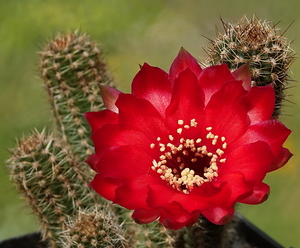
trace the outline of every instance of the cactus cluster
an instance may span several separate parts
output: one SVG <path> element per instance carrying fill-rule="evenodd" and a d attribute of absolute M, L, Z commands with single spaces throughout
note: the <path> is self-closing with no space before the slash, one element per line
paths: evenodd
<path fill-rule="evenodd" d="M 117 206 L 112 205 L 92 191 L 88 184 L 91 180 L 94 174 L 84 161 L 93 151 L 89 126 L 83 116 L 84 112 L 100 110 L 104 108 L 99 88 L 99 84 L 114 86 L 113 81 L 105 63 L 102 50 L 85 34 L 76 31 L 68 34 L 60 34 L 46 44 L 45 48 L 40 52 L 40 70 L 49 98 L 54 125 L 51 130 L 33 131 L 30 136 L 19 139 L 15 148 L 11 150 L 11 157 L 7 162 L 10 172 L 10 176 L 19 191 L 38 217 L 43 238 L 48 241 L 49 247 L 57 248 L 110 247 L 124 248 L 131 247 L 165 248 L 180 247 L 190 248 L 199 246 L 202 241 L 198 236 L 201 228 L 185 228 L 176 232 L 165 229 L 160 223 L 156 222 L 145 225 L 139 225 L 133 222 L 130 217 L 130 211 Z M 218 34 L 217 38 L 211 41 L 207 50 L 208 56 L 207 63 L 211 65 L 226 63 L 230 69 L 235 69 L 249 61 L 252 74 L 253 84 L 260 85 L 273 84 L 277 102 L 274 117 L 279 115 L 279 110 L 288 78 L 287 72 L 294 58 L 289 42 L 282 36 L 277 34 L 277 28 L 266 22 L 253 18 L 249 20 L 245 16 L 237 24 L 223 23 L 225 34 Z"/>
<path fill-rule="evenodd" d="M 277 27 L 269 22 L 253 17 L 249 19 L 245 16 L 234 24 L 222 22 L 225 33 L 218 33 L 216 38 L 210 40 L 210 44 L 206 50 L 208 57 L 206 61 L 208 65 L 213 65 L 226 63 L 230 69 L 234 70 L 244 64 L 249 63 L 253 82 L 253 85 L 262 86 L 272 84 L 276 95 L 276 104 L 273 115 L 275 119 L 280 116 L 280 108 L 286 96 L 287 81 L 289 80 L 288 72 L 291 65 L 295 58 L 295 54 L 291 48 L 290 43 L 279 31 Z"/>

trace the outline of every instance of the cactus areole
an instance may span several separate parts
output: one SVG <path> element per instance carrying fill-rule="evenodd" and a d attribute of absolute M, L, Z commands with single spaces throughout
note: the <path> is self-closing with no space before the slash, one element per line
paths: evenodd
<path fill-rule="evenodd" d="M 292 155 L 288 149 L 281 147 L 291 132 L 280 122 L 272 118 L 275 101 L 274 91 L 271 85 L 260 87 L 251 87 L 251 76 L 246 64 L 232 73 L 225 64 L 202 69 L 197 61 L 187 51 L 182 48 L 167 73 L 159 68 L 144 64 L 132 82 L 132 94 L 126 94 L 107 86 L 102 86 L 102 96 L 107 109 L 99 112 L 89 112 L 85 115 L 91 126 L 95 153 L 88 158 L 87 162 L 97 173 L 90 185 L 98 193 L 109 200 L 126 208 L 134 210 L 132 217 L 138 223 L 148 223 L 157 219 L 167 228 L 176 230 L 195 223 L 201 214 L 213 223 L 221 225 L 227 223 L 233 216 L 235 203 L 258 204 L 266 200 L 269 193 L 269 186 L 262 181 L 267 173 L 283 166 Z"/>

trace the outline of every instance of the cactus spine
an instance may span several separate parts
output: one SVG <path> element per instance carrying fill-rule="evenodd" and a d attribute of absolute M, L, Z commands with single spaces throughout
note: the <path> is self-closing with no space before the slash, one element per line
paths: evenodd
<path fill-rule="evenodd" d="M 207 62 L 208 65 L 213 65 L 225 63 L 233 70 L 248 62 L 250 63 L 250 68 L 252 76 L 253 85 L 262 86 L 272 84 L 276 95 L 276 104 L 273 115 L 275 119 L 280 116 L 280 109 L 282 102 L 286 96 L 287 81 L 289 80 L 288 71 L 295 57 L 294 53 L 290 47 L 290 42 L 278 32 L 276 25 L 271 26 L 270 22 L 259 20 L 258 18 L 254 17 L 250 19 L 244 16 L 235 24 L 222 22 L 225 32 L 224 34 L 218 33 L 216 38 L 210 41 L 210 43 L 206 51 L 208 55 Z"/>

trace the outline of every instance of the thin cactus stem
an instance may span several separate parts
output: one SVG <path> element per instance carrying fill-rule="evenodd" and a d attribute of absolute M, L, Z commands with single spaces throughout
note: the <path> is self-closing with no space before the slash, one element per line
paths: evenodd
<path fill-rule="evenodd" d="M 93 148 L 90 136 L 90 129 L 83 115 L 87 111 L 97 111 L 103 109 L 103 104 L 100 93 L 99 84 L 103 84 L 112 86 L 112 80 L 103 57 L 103 53 L 95 42 L 92 42 L 88 36 L 76 31 L 70 34 L 65 34 L 59 35 L 48 43 L 40 53 L 40 67 L 42 78 L 45 83 L 46 89 L 48 93 L 53 115 L 55 120 L 57 131 L 61 134 L 62 138 L 79 157 L 83 161 L 89 155 L 93 153 Z"/>

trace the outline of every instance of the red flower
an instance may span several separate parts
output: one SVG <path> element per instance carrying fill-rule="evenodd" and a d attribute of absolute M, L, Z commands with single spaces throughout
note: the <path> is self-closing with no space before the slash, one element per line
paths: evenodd
<path fill-rule="evenodd" d="M 95 146 L 95 154 L 91 155 L 87 162 L 97 173 L 90 185 L 102 196 L 129 209 L 135 210 L 132 216 L 138 223 L 148 223 L 158 219 L 166 227 L 174 230 L 195 223 L 201 213 L 214 224 L 224 224 L 230 220 L 234 212 L 233 206 L 237 202 L 252 204 L 259 204 L 267 199 L 270 187 L 262 181 L 267 173 L 284 165 L 291 156 L 291 152 L 281 146 L 291 132 L 283 124 L 272 118 L 275 97 L 272 86 L 250 88 L 251 79 L 248 66 L 246 65 L 231 73 L 225 64 L 202 69 L 194 58 L 182 48 L 170 69 L 169 74 L 158 68 L 144 64 L 132 82 L 132 94 L 125 94 L 108 87 L 102 87 L 102 95 L 107 109 L 103 111 L 86 113 L 86 117 L 92 128 L 92 136 Z"/>

